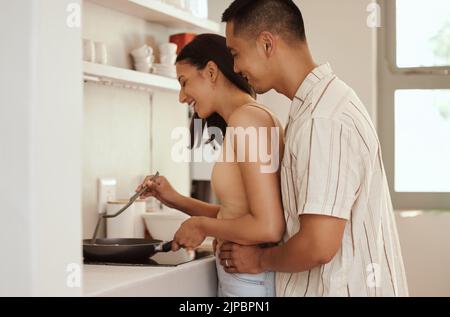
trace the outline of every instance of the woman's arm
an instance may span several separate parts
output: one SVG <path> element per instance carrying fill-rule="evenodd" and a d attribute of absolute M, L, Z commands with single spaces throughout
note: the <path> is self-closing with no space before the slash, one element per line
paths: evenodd
<path fill-rule="evenodd" d="M 254 245 L 266 243 L 276 243 L 281 240 L 284 230 L 278 229 L 276 224 L 271 227 L 264 219 L 259 220 L 259 219 L 250 214 L 248 214 L 242 217 L 229 220 L 215 219 L 203 217 L 199 221 L 199 227 L 205 236 L 212 236 L 218 239 L 231 242 L 242 245 Z"/>
<path fill-rule="evenodd" d="M 180 195 L 177 200 L 175 204 L 175 208 L 191 216 L 196 217 L 206 217 L 206 219 L 216 218 L 221 206 L 217 205 L 208 203 L 192 198 Z"/>
<path fill-rule="evenodd" d="M 216 218 L 220 208 L 220 206 L 203 202 L 189 197 L 185 197 L 176 191 L 165 177 L 160 176 L 153 180 L 153 176 L 149 176 L 144 181 L 136 190 L 138 193 L 144 186 L 149 189 L 140 198 L 146 199 L 150 197 L 154 197 L 168 207 L 179 210 L 191 216 Z"/>

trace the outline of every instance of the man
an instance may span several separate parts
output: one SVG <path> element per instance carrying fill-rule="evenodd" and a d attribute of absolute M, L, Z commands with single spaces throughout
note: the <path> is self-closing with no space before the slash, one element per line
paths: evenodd
<path fill-rule="evenodd" d="M 225 244 L 220 251 L 221 263 L 229 273 L 257 273 L 265 271 L 277 271 L 277 296 L 408 296 L 408 291 L 397 231 L 377 133 L 365 108 L 354 92 L 334 74 L 329 64 L 316 66 L 308 48 L 302 14 L 292 0 L 235 0 L 224 13 L 222 22 L 227 22 L 226 32 L 228 45 L 235 59 L 235 71 L 246 77 L 257 92 L 261 94 L 273 89 L 291 99 L 292 103 L 286 135 L 286 147 L 281 174 L 283 202 L 287 229 L 282 245 L 271 248 L 246 247 L 233 244 Z"/>

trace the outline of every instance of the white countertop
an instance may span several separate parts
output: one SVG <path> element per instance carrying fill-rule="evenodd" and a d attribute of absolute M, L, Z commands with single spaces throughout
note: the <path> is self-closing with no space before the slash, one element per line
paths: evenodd
<path fill-rule="evenodd" d="M 115 266 L 98 266 L 84 265 L 83 284 L 84 295 L 90 297 L 215 297 L 217 294 L 217 276 L 214 257 L 210 257 L 197 260 L 175 267 L 137 267 Z"/>

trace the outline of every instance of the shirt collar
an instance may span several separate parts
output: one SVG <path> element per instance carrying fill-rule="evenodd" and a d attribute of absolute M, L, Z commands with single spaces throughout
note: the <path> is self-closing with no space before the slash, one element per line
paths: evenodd
<path fill-rule="evenodd" d="M 315 85 L 325 78 L 334 73 L 329 63 L 325 63 L 317 67 L 309 73 L 305 79 L 300 86 L 295 95 L 292 105 L 290 115 L 291 119 L 299 106 L 301 107 L 312 90 Z"/>

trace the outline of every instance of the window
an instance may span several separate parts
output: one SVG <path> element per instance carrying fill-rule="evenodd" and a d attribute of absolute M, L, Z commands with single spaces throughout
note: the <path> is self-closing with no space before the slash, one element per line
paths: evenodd
<path fill-rule="evenodd" d="M 395 209 L 450 209 L 450 0 L 381 0 L 382 12 L 382 27 L 378 31 L 379 81 L 379 101 L 378 126 L 384 153 L 384 158 Z"/>
<path fill-rule="evenodd" d="M 397 45 L 396 54 L 398 67 L 425 67 L 446 66 L 450 65 L 450 0 L 397 0 L 396 7 L 396 21 Z"/>
<path fill-rule="evenodd" d="M 395 191 L 400 192 L 450 192 L 450 90 L 397 90 L 395 96 Z"/>

